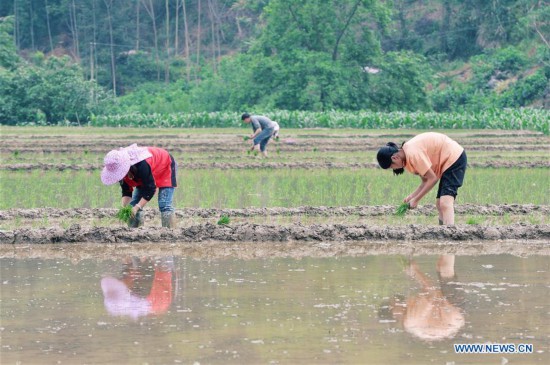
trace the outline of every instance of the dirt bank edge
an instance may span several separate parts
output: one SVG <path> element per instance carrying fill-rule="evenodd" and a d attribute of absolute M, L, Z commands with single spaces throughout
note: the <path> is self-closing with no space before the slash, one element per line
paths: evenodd
<path fill-rule="evenodd" d="M 192 217 L 207 218 L 218 218 L 223 215 L 231 217 L 280 216 L 366 216 L 394 215 L 397 206 L 387 205 L 365 205 L 363 206 L 332 207 L 322 206 L 303 206 L 288 208 L 281 207 L 261 208 L 228 209 L 206 208 L 188 208 L 176 209 L 176 216 L 183 219 Z M 114 218 L 118 210 L 114 208 L 80 208 L 70 209 L 48 208 L 31 208 L 25 209 L 14 208 L 6 210 L 0 210 L 0 221 L 6 221 L 18 218 L 25 219 L 56 219 L 60 218 L 69 219 L 91 219 Z M 471 204 L 458 204 L 455 208 L 455 213 L 459 215 L 492 215 L 499 216 L 507 214 L 514 215 L 527 215 L 535 213 L 550 215 L 550 205 L 518 204 L 505 204 L 501 205 L 489 204 L 485 205 Z M 435 205 L 431 204 L 426 204 L 408 212 L 407 214 L 420 215 L 432 215 L 437 213 Z M 157 209 L 146 208 L 144 211 L 146 219 L 152 219 L 160 214 Z"/>
<path fill-rule="evenodd" d="M 313 257 L 360 257 L 372 255 L 431 255 L 452 254 L 462 256 L 469 256 L 506 254 L 523 257 L 534 255 L 550 256 L 550 247 L 546 241 L 527 241 L 509 240 L 485 241 L 438 242 L 430 241 L 409 241 L 405 242 L 383 241 L 323 242 L 233 242 L 215 241 L 168 243 L 115 243 L 53 244 L 31 245 L 26 244 L 0 245 L 0 258 L 29 259 L 69 259 L 73 262 L 84 260 L 123 260 L 129 256 L 150 257 L 176 256 L 210 260 L 217 259 L 269 259 L 287 257 L 298 259 Z"/>
<path fill-rule="evenodd" d="M 138 229 L 103 227 L 85 227 L 75 224 L 67 229 L 57 228 L 19 229 L 11 231 L 0 231 L 0 244 L 16 244 L 20 243 L 31 244 L 60 243 L 139 243 L 224 241 L 235 242 L 336 242 L 359 241 L 454 241 L 516 239 L 521 240 L 546 240 L 550 242 L 550 225 L 515 224 L 504 226 L 475 226 L 471 225 L 439 226 L 414 225 L 404 226 L 380 226 L 325 224 L 308 226 L 297 224 L 285 226 L 271 225 L 245 224 L 222 226 L 207 223 L 178 229 L 143 227 Z"/>

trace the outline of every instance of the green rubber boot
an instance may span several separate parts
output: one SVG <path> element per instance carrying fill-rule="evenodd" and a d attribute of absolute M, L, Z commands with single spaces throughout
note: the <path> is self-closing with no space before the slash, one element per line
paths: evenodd
<path fill-rule="evenodd" d="M 141 209 L 140 212 L 139 210 L 135 216 L 136 217 L 131 217 L 128 223 L 128 226 L 131 228 L 135 228 L 143 226 L 144 220 L 143 215 Z"/>
<path fill-rule="evenodd" d="M 173 229 L 176 228 L 176 224 L 175 213 L 173 212 L 165 212 L 161 213 L 161 221 L 162 227 L 165 227 Z"/>

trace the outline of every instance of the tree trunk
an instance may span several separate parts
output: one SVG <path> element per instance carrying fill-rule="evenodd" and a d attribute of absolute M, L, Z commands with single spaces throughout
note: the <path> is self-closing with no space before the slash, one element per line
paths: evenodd
<path fill-rule="evenodd" d="M 217 71 L 216 66 L 216 51 L 215 38 L 216 40 L 215 33 L 215 23 L 212 6 L 211 1 L 212 0 L 207 0 L 208 8 L 208 15 L 210 20 L 211 28 L 211 44 L 212 62 L 213 72 L 215 75 Z"/>
<path fill-rule="evenodd" d="M 149 0 L 148 4 L 145 0 L 144 0 L 144 4 L 143 2 L 145 8 L 152 20 L 154 40 L 155 55 L 157 72 L 157 81 L 160 81 L 160 61 L 159 57 L 158 38 L 156 20 L 156 16 L 154 10 L 153 0 Z"/>
<path fill-rule="evenodd" d="M 93 52 L 90 57 L 93 57 L 93 64 L 95 65 L 94 69 L 94 73 L 91 78 L 97 80 L 97 75 L 98 69 L 97 64 L 98 66 L 97 49 L 96 51 L 97 36 L 97 32 L 96 11 L 96 0 L 92 0 L 92 9 L 93 31 Z"/>
<path fill-rule="evenodd" d="M 197 36 L 197 67 L 200 71 L 200 55 L 201 35 L 201 0 L 198 0 L 197 4 L 198 8 L 198 17 Z M 197 80 L 198 82 L 198 77 Z"/>
<path fill-rule="evenodd" d="M 19 14 L 17 4 L 17 0 L 14 0 L 14 6 L 13 4 L 14 10 L 15 23 L 14 26 L 14 43 L 17 50 L 19 50 L 20 41 L 19 40 L 20 31 L 19 30 Z"/>
<path fill-rule="evenodd" d="M 190 79 L 190 65 L 189 42 L 188 21 L 187 23 L 186 5 L 185 0 L 182 0 L 183 12 L 184 22 L 185 50 L 186 66 L 186 70 L 187 80 L 189 83 Z"/>
<path fill-rule="evenodd" d="M 116 67 L 114 49 L 113 34 L 111 9 L 112 5 L 112 0 L 106 1 L 108 0 L 103 0 L 105 4 L 107 9 L 107 13 L 109 29 L 110 44 L 111 58 L 111 73 L 113 92 L 115 96 L 117 95 L 116 84 Z"/>
<path fill-rule="evenodd" d="M 165 71 L 165 83 L 169 83 L 169 79 L 170 77 L 169 73 L 169 69 L 170 49 L 169 51 L 170 43 L 170 19 L 169 4 L 169 0 L 165 0 L 166 23 L 166 39 L 165 44 L 166 50 Z"/>
<path fill-rule="evenodd" d="M 77 25 L 76 8 L 74 0 L 72 0 L 71 4 L 69 6 L 69 11 L 70 25 L 73 41 L 73 51 L 74 55 L 78 60 L 80 57 L 79 48 L 79 44 L 78 29 Z"/>
<path fill-rule="evenodd" d="M 140 46 L 140 4 L 141 0 L 137 0 L 136 3 L 136 51 L 138 51 Z"/>
<path fill-rule="evenodd" d="M 451 28 L 451 24 L 450 24 L 452 8 L 451 7 L 451 0 L 443 0 L 443 12 L 442 21 L 440 29 L 440 38 L 441 48 L 444 53 L 449 57 L 450 47 L 448 41 L 447 33 Z"/>
<path fill-rule="evenodd" d="M 31 44 L 31 48 L 34 52 L 35 49 L 35 45 L 34 28 L 34 13 L 32 4 L 32 0 L 31 2 L 29 2 L 30 7 L 29 12 L 30 10 L 30 28 Z"/>
<path fill-rule="evenodd" d="M 336 61 L 338 56 L 338 52 L 339 44 L 349 25 L 359 6 L 362 0 L 358 0 L 360 1 L 357 1 L 352 9 L 344 26 L 339 33 L 333 50 L 332 59 L 334 61 Z"/>
<path fill-rule="evenodd" d="M 179 13 L 180 1 L 176 0 L 176 6 L 175 25 L 175 30 L 174 49 L 174 53 L 176 57 L 179 56 L 179 49 L 178 45 L 179 37 Z"/>
<path fill-rule="evenodd" d="M 52 38 L 50 22 L 48 5 L 48 1 L 46 0 L 44 0 L 45 4 L 46 18 L 46 22 L 47 26 L 48 36 L 50 48 L 50 52 L 52 52 L 54 48 L 53 47 L 53 42 Z"/>

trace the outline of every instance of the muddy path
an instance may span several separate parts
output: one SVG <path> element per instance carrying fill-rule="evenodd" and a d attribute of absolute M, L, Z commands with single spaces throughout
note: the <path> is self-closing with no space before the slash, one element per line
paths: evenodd
<path fill-rule="evenodd" d="M 26 244 L 0 245 L 0 258 L 13 258 L 22 259 L 33 258 L 70 260 L 74 263 L 84 260 L 115 260 L 120 261 L 130 256 L 143 257 L 163 257 L 167 256 L 188 257 L 200 260 L 240 259 L 244 260 L 269 259 L 285 257 L 299 259 L 314 257 L 361 257 L 371 255 L 430 255 L 453 254 L 462 256 L 507 254 L 523 257 L 534 255 L 550 256 L 550 247 L 547 242 L 530 240 L 526 241 L 510 240 L 479 240 L 456 242 L 432 241 L 401 242 L 397 241 L 374 241 L 325 242 L 234 242 L 220 241 L 165 243 L 94 243 L 50 244 L 34 245 Z"/>
<path fill-rule="evenodd" d="M 286 226 L 258 224 L 241 224 L 222 226 L 206 223 L 178 229 L 143 227 L 135 229 L 120 227 L 82 227 L 76 223 L 67 229 L 58 228 L 17 229 L 10 231 L 0 231 L 0 244 L 34 244 L 57 243 L 135 243 L 164 242 L 169 243 L 215 241 L 244 242 L 337 242 L 360 241 L 438 241 L 505 240 L 537 240 L 550 242 L 550 225 L 515 224 L 504 226 L 475 226 L 471 225 L 441 226 L 414 225 L 402 226 L 336 225 L 331 224 L 309 225 L 294 224 Z"/>
<path fill-rule="evenodd" d="M 176 209 L 176 217 L 181 218 L 190 218 L 194 217 L 205 218 L 218 218 L 223 215 L 231 217 L 280 216 L 321 216 L 325 217 L 336 216 L 376 216 L 393 215 L 397 207 L 389 205 L 379 206 L 361 206 L 339 207 L 307 206 L 288 208 L 277 207 L 273 208 L 216 209 L 208 208 L 190 208 Z M 0 210 L 0 221 L 6 221 L 18 219 L 33 220 L 48 218 L 49 219 L 91 219 L 114 218 L 117 212 L 116 208 L 83 208 L 67 209 L 47 208 L 15 209 Z M 490 215 L 494 216 L 511 215 L 526 215 L 539 214 L 550 215 L 550 205 L 521 204 L 499 205 L 458 204 L 455 208 L 455 215 Z M 428 204 L 408 212 L 409 215 L 433 215 L 437 213 L 435 206 Z M 144 218 L 149 219 L 159 217 L 160 214 L 157 209 L 144 209 Z"/>
<path fill-rule="evenodd" d="M 310 162 L 306 161 L 286 162 L 251 161 L 249 162 L 213 162 L 209 163 L 201 162 L 182 162 L 177 165 L 182 169 L 191 170 L 210 169 L 233 170 L 279 169 L 372 169 L 379 168 L 378 163 L 365 163 L 353 162 L 349 163 L 331 162 Z M 103 165 L 97 164 L 35 163 L 21 163 L 19 164 L 8 164 L 0 165 L 0 170 L 15 171 L 30 171 L 34 170 L 47 171 L 93 171 L 101 169 Z M 540 161 L 507 161 L 495 160 L 497 161 L 471 162 L 467 166 L 475 168 L 550 168 L 550 160 Z"/>

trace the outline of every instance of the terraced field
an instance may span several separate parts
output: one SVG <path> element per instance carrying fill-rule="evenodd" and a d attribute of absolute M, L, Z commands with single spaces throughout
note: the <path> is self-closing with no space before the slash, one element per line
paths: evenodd
<path fill-rule="evenodd" d="M 2 128 L 0 149 L 1 161 L 0 170 L 2 202 L 0 208 L 0 243 L 110 242 L 150 242 L 239 241 L 268 242 L 319 241 L 323 242 L 409 240 L 419 241 L 486 240 L 548 240 L 550 236 L 550 137 L 530 131 L 443 130 L 466 148 L 469 160 L 467 178 L 457 201 L 457 227 L 437 227 L 437 217 L 431 195 L 425 198 L 422 206 L 402 219 L 394 216 L 395 207 L 419 183 L 414 176 L 395 177 L 377 167 L 375 158 L 376 150 L 388 141 L 402 142 L 422 131 L 402 130 L 363 130 L 341 129 L 283 130 L 279 140 L 270 142 L 268 160 L 247 152 L 248 143 L 242 138 L 250 132 L 245 129 L 42 128 Z M 133 143 L 163 147 L 172 153 L 179 165 L 179 185 L 175 199 L 180 228 L 172 231 L 160 229 L 155 204 L 150 204 L 146 211 L 147 227 L 132 231 L 123 227 L 114 218 L 120 195 L 117 187 L 104 187 L 99 179 L 103 156 L 111 149 L 128 145 Z M 228 215 L 232 222 L 226 226 L 215 225 L 221 215 Z"/>

